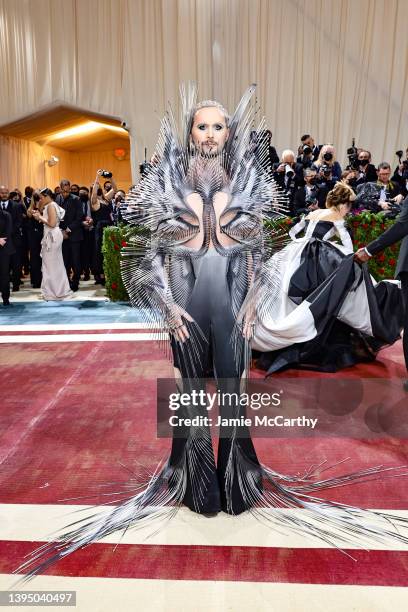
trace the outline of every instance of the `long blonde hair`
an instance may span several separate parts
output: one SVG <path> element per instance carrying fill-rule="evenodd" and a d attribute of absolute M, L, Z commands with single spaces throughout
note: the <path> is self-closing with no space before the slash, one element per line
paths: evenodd
<path fill-rule="evenodd" d="M 333 156 L 331 162 L 329 162 L 332 166 L 336 160 L 336 156 L 335 149 L 333 145 L 329 143 L 323 145 L 319 153 L 318 159 L 316 160 L 315 165 L 320 167 L 321 165 L 329 163 L 323 159 L 324 154 L 328 151 L 329 147 Z"/>
<path fill-rule="evenodd" d="M 27 210 L 27 214 L 29 218 L 31 218 L 35 209 L 39 210 L 40 210 L 39 201 L 39 197 L 40 195 L 39 190 L 34 190 L 32 195 L 31 198 L 29 206 Z M 36 209 L 35 207 L 37 204 Z"/>

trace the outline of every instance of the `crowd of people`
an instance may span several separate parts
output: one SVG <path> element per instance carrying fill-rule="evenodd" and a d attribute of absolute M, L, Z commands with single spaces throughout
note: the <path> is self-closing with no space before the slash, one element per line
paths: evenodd
<path fill-rule="evenodd" d="M 115 180 L 109 172 L 98 170 L 95 181 L 90 188 L 72 183 L 67 179 L 62 179 L 55 189 L 36 189 L 30 186 L 25 187 L 24 194 L 17 188 L 11 191 L 4 185 L 0 185 L 0 288 L 4 306 L 10 305 L 10 290 L 17 293 L 23 283 L 29 281 L 33 288 L 41 288 L 42 297 L 46 300 L 61 300 L 69 297 L 78 290 L 80 281 L 90 281 L 92 273 L 96 285 L 104 285 L 102 243 L 103 231 L 106 226 L 117 224 L 120 219 L 120 205 L 125 199 L 125 192 L 117 187 Z M 52 231 L 56 226 L 59 231 Z"/>
<path fill-rule="evenodd" d="M 382 211 L 388 216 L 396 216 L 399 212 L 402 201 L 408 194 L 408 149 L 407 147 L 405 160 L 400 150 L 400 161 L 393 171 L 390 163 L 384 161 L 375 166 L 372 162 L 371 154 L 368 150 L 354 146 L 348 149 L 348 165 L 344 170 L 337 160 L 335 147 L 331 144 L 316 145 L 313 137 L 309 134 L 303 135 L 296 156 L 294 150 L 284 149 L 279 160 L 275 149 L 271 144 L 271 132 L 266 130 L 265 137 L 269 142 L 270 153 L 269 157 L 271 171 L 275 180 L 287 195 L 290 208 L 290 214 L 294 217 L 308 213 L 319 208 L 325 208 L 327 195 L 338 181 L 342 180 L 352 188 L 356 195 L 353 211 L 368 210 L 376 213 Z"/>
<path fill-rule="evenodd" d="M 95 284 L 104 285 L 102 242 L 104 228 L 122 221 L 120 207 L 125 200 L 125 192 L 118 188 L 110 172 L 98 170 L 95 181 L 90 188 L 76 184 L 64 178 L 47 196 L 31 186 L 25 187 L 24 194 L 17 188 L 11 191 L 4 185 L 0 186 L 0 279 L 3 304 L 10 305 L 10 287 L 16 293 L 28 275 L 33 288 L 41 288 L 44 299 L 64 299 L 68 296 L 65 290 L 60 294 L 44 286 L 44 227 L 50 227 L 42 214 L 48 197 L 56 208 L 56 222 L 62 233 L 62 256 L 71 295 L 78 290 L 80 280 L 89 281 L 93 275 Z M 315 139 L 308 133 L 301 137 L 297 153 L 289 149 L 283 150 L 280 158 L 272 142 L 272 133 L 266 129 L 259 140 L 259 133 L 253 148 L 255 156 L 257 147 L 268 147 L 269 171 L 287 198 L 290 215 L 295 218 L 326 207 L 327 196 L 337 182 L 342 181 L 350 186 L 356 195 L 352 212 L 367 210 L 374 212 L 383 212 L 385 216 L 396 217 L 400 210 L 402 201 L 408 194 L 408 147 L 403 160 L 403 152 L 399 150 L 399 162 L 393 171 L 389 162 L 382 162 L 376 166 L 372 163 L 371 154 L 368 150 L 354 146 L 347 150 L 349 164 L 344 170 L 337 160 L 335 147 L 331 144 L 315 145 Z M 151 164 L 144 164 L 142 176 L 149 171 Z"/>

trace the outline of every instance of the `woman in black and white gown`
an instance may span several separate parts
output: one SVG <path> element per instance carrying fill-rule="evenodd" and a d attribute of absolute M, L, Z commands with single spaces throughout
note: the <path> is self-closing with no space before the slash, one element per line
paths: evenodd
<path fill-rule="evenodd" d="M 382 281 L 378 283 L 370 276 L 366 267 L 362 268 L 353 261 L 353 247 L 351 238 L 345 226 L 345 217 L 350 210 L 354 194 L 350 187 L 340 181 L 328 195 L 325 210 L 317 210 L 304 217 L 290 232 L 291 241 L 269 264 L 274 267 L 278 279 L 279 297 L 268 304 L 268 298 L 260 299 L 252 347 L 262 353 L 257 365 L 271 373 L 290 367 L 300 367 L 325 371 L 335 371 L 361 361 L 374 360 L 379 349 L 394 342 L 399 338 L 402 327 L 402 310 L 401 293 L 397 281 Z M 332 242 L 334 236 L 341 242 Z"/>

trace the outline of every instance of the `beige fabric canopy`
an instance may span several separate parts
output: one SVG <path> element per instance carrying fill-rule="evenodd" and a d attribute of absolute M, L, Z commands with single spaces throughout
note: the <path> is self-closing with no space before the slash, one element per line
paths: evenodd
<path fill-rule="evenodd" d="M 228 108 L 232 108 L 248 84 L 257 81 L 259 104 L 274 135 L 273 140 L 278 150 L 297 147 L 301 133 L 311 132 L 320 143 L 335 143 L 341 163 L 345 160 L 345 151 L 354 135 L 357 144 L 371 149 L 375 163 L 386 159 L 396 164 L 395 150 L 407 146 L 407 44 L 408 2 L 404 0 L 227 0 L 0 0 L 0 126 L 37 112 L 48 105 L 58 102 L 126 121 L 131 131 L 134 179 L 146 145 L 152 154 L 161 116 L 168 100 L 176 107 L 179 83 L 191 79 L 198 81 L 201 97 L 218 99 Z M 0 175 L 5 170 L 0 161 Z"/>

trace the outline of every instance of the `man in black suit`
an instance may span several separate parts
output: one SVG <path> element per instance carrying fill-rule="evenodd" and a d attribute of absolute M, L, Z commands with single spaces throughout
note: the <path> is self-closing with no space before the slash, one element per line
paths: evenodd
<path fill-rule="evenodd" d="M 10 297 L 10 258 L 14 253 L 15 250 L 12 239 L 12 221 L 11 216 L 0 204 L 0 291 L 2 295 L 3 305 L 6 306 L 10 305 L 9 299 Z M 1 204 L 4 202 L 1 199 Z"/>
<path fill-rule="evenodd" d="M 315 169 L 311 168 L 305 168 L 303 171 L 305 185 L 299 186 L 295 192 L 294 205 L 294 212 L 295 216 L 306 214 L 318 208 L 325 208 L 325 204 L 328 193 L 330 189 L 328 185 L 324 184 L 321 185 L 317 184 L 317 173 Z"/>
<path fill-rule="evenodd" d="M 400 188 L 402 194 L 406 197 L 408 193 L 408 147 L 406 150 L 406 158 L 403 160 L 400 159 L 400 162 L 396 168 L 392 177 L 392 182 L 399 184 Z"/>
<path fill-rule="evenodd" d="M 290 210 L 290 214 L 294 215 L 293 204 L 294 206 L 294 198 L 297 187 L 304 184 L 303 173 L 303 169 L 302 165 L 295 162 L 295 153 L 291 150 L 287 149 L 282 152 L 281 161 L 273 168 L 273 178 L 286 195 L 288 199 Z"/>
<path fill-rule="evenodd" d="M 370 182 L 377 182 L 377 171 L 375 166 L 371 162 L 371 153 L 367 150 L 361 149 L 358 154 L 357 162 L 358 164 L 358 169 L 351 169 L 345 180 L 355 192 L 360 185 Z"/>
<path fill-rule="evenodd" d="M 12 275 L 13 291 L 19 291 L 21 280 L 22 262 L 20 257 L 23 241 L 22 230 L 25 208 L 22 202 L 13 201 L 10 197 L 9 189 L 4 185 L 0 185 L 0 205 L 1 209 L 9 213 L 12 223 L 11 235 L 13 244 L 13 252 L 9 254 L 11 255 L 10 263 L 12 270 Z"/>
<path fill-rule="evenodd" d="M 305 134 L 301 136 L 301 144 L 298 148 L 298 152 L 297 163 L 303 164 L 303 167 L 311 167 L 314 161 L 318 160 L 320 149 L 321 147 L 315 145 L 315 141 L 313 137 L 309 134 Z"/>
<path fill-rule="evenodd" d="M 359 249 L 355 254 L 355 259 L 361 263 L 367 262 L 371 256 L 375 255 L 402 239 L 402 241 L 395 274 L 400 280 L 404 307 L 404 322 L 403 345 L 404 355 L 406 367 L 408 372 L 408 196 L 403 202 L 401 212 L 392 226 L 375 240 L 370 243 L 365 247 Z M 408 391 L 408 379 L 404 384 L 405 391 Z"/>
<path fill-rule="evenodd" d="M 90 196 L 89 189 L 85 186 L 81 186 L 79 190 L 79 197 L 81 201 L 83 209 L 84 219 L 82 223 L 84 230 L 84 238 L 81 244 L 81 270 L 84 276 L 83 281 L 90 281 L 90 274 L 93 262 L 94 243 L 95 243 L 93 222 L 91 213 Z"/>
<path fill-rule="evenodd" d="M 60 181 L 61 193 L 57 196 L 56 201 L 65 211 L 65 216 L 63 220 L 60 224 L 64 239 L 62 250 L 64 262 L 69 279 L 71 268 L 73 273 L 70 284 L 72 290 L 77 291 L 78 289 L 81 271 L 81 243 L 84 237 L 83 224 L 85 217 L 82 203 L 78 196 L 71 193 L 71 188 L 70 181 L 64 179 Z"/>

